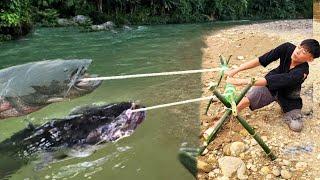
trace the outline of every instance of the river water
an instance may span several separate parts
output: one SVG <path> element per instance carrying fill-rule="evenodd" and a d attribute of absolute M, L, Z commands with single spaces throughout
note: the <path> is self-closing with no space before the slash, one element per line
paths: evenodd
<path fill-rule="evenodd" d="M 138 26 L 128 30 L 117 29 L 117 33 L 111 32 L 101 32 L 81 33 L 75 28 L 38 28 L 31 35 L 17 41 L 8 42 L 0 45 L 0 69 L 28 62 L 50 59 L 77 59 L 88 58 L 94 60 L 88 72 L 103 76 L 107 76 L 197 69 L 201 69 L 201 50 L 204 46 L 202 37 L 207 34 L 230 25 L 226 23 L 206 24 L 171 25 L 153 26 Z M 89 157 L 79 158 L 69 158 L 49 164 L 43 157 L 22 166 L 10 162 L 10 157 L 3 157 L 0 161 L 0 176 L 6 174 L 8 179 L 120 179 L 171 179 L 180 180 L 193 179 L 192 175 L 181 165 L 177 158 L 178 151 L 181 146 L 198 147 L 199 121 L 199 103 L 189 104 L 147 111 L 145 123 L 138 127 L 133 135 L 120 140 L 115 143 L 109 143 L 105 144 Z M 181 75 L 105 81 L 97 90 L 90 94 L 73 100 L 50 105 L 43 109 L 27 116 L 0 121 L 0 142 L 9 137 L 14 133 L 26 127 L 25 118 L 35 124 L 42 124 L 53 118 L 66 116 L 71 109 L 77 106 L 95 103 L 108 103 L 126 101 L 137 101 L 146 106 L 150 106 L 201 97 L 201 74 L 192 74 L 190 75 Z M 38 168 L 40 163 L 42 168 Z"/>

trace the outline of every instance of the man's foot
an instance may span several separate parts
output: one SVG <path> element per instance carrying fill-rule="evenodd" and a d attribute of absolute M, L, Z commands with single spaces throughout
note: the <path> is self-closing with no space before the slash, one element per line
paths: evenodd
<path fill-rule="evenodd" d="M 302 114 L 300 109 L 295 109 L 293 110 L 288 112 L 284 114 L 283 119 L 284 120 L 287 125 L 288 123 L 289 128 L 294 131 L 297 132 L 301 132 L 303 128 L 303 121 Z"/>

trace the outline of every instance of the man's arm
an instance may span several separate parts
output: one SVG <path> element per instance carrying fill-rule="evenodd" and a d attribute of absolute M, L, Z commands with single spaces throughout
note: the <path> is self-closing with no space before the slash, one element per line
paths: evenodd
<path fill-rule="evenodd" d="M 247 78 L 249 79 L 245 79 L 233 78 L 228 77 L 226 81 L 228 83 L 230 83 L 237 86 L 244 85 L 246 85 L 250 83 L 251 81 L 251 79 Z M 265 86 L 267 85 L 267 81 L 266 78 L 258 78 L 254 81 L 256 82 L 252 85 L 255 86 Z"/>
<path fill-rule="evenodd" d="M 239 72 L 245 70 L 253 68 L 258 66 L 261 65 L 258 58 L 254 59 L 243 64 L 242 64 L 237 68 L 230 70 L 226 71 L 225 74 L 230 77 L 232 77 Z"/>
<path fill-rule="evenodd" d="M 257 78 L 255 84 L 254 82 L 254 86 L 268 86 L 269 90 L 274 90 L 281 89 L 289 87 L 293 87 L 299 84 L 302 84 L 308 73 L 304 71 L 299 69 L 294 69 L 287 73 L 276 74 L 268 76 L 264 78 Z M 251 79 L 247 78 L 245 79 L 237 78 L 233 78 L 227 77 L 227 82 L 232 84 L 235 85 L 245 85 L 250 83 Z"/>

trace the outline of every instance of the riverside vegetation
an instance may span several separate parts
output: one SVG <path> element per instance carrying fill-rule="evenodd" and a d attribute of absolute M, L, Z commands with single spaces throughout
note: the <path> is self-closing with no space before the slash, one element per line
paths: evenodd
<path fill-rule="evenodd" d="M 114 22 L 116 26 L 127 25 L 156 24 L 183 23 L 195 23 L 219 20 L 260 19 L 280 19 L 303 18 L 312 18 L 312 0 L 271 0 L 267 1 L 259 0 L 163 0 L 159 1 L 151 0 L 97 0 L 93 1 L 85 0 L 2 0 L 0 3 L 0 41 L 15 39 L 28 34 L 33 28 L 36 25 L 54 27 L 62 24 L 58 22 L 58 18 L 70 18 L 81 14 L 89 19 L 80 25 L 87 27 L 93 24 L 101 24 L 110 21 Z M 77 25 L 77 23 L 66 23 L 69 25 Z"/>

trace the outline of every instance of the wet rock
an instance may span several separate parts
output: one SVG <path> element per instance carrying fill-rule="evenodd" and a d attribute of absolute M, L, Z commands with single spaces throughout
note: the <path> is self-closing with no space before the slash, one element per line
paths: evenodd
<path fill-rule="evenodd" d="M 199 171 L 206 172 L 206 173 L 210 172 L 213 168 L 213 166 L 203 161 L 199 160 L 197 162 L 197 167 Z"/>
<path fill-rule="evenodd" d="M 123 28 L 124 30 L 129 31 L 127 30 L 132 30 L 132 28 L 127 25 L 124 25 Z"/>
<path fill-rule="evenodd" d="M 100 25 L 103 25 L 105 29 L 112 29 L 116 26 L 115 25 L 112 21 L 108 21 Z"/>
<path fill-rule="evenodd" d="M 232 156 L 238 156 L 246 150 L 246 147 L 244 143 L 242 142 L 233 142 L 230 146 L 230 151 Z"/>
<path fill-rule="evenodd" d="M 245 179 L 248 177 L 244 174 L 246 173 L 246 168 L 245 164 L 240 158 L 228 156 L 224 156 L 226 157 L 223 157 L 218 160 L 219 166 L 222 171 L 222 174 L 227 177 L 231 177 L 235 174 L 237 174 L 237 177 L 240 179 Z"/>
<path fill-rule="evenodd" d="M 105 27 L 102 25 L 92 25 L 91 28 L 93 31 L 100 31 L 105 30 Z"/>
<path fill-rule="evenodd" d="M 292 177 L 292 173 L 287 170 L 283 169 L 282 171 L 281 169 L 281 177 L 285 179 L 290 179 Z"/>
<path fill-rule="evenodd" d="M 71 21 L 67 19 L 63 18 L 59 18 L 58 20 L 57 18 L 57 24 L 60 26 L 68 26 L 73 25 L 73 21 Z"/>
<path fill-rule="evenodd" d="M 295 166 L 296 170 L 299 171 L 303 171 L 307 168 L 308 164 L 305 162 L 298 162 Z"/>
<path fill-rule="evenodd" d="M 81 25 L 86 23 L 90 21 L 90 18 L 83 15 L 78 15 L 74 17 L 73 16 L 73 21 L 78 24 Z"/>

